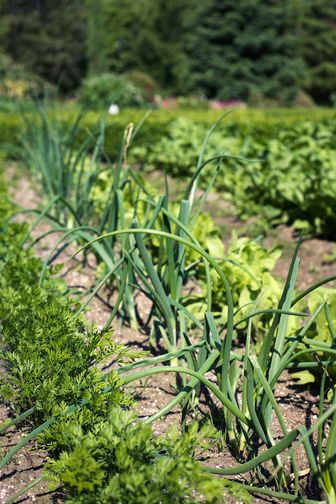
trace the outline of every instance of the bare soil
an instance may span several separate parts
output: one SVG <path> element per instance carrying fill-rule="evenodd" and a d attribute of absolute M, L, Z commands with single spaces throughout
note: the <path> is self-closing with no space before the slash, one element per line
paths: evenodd
<path fill-rule="evenodd" d="M 315 391 L 297 387 L 288 373 L 284 373 L 277 387 L 276 395 L 289 430 L 299 424 L 308 426 L 315 421 L 317 412 L 316 405 L 318 398 Z M 41 474 L 42 465 L 48 454 L 34 450 L 32 445 L 29 449 L 21 450 L 7 467 L 0 477 L 0 504 Z M 298 285 L 301 289 L 323 277 L 335 273 L 336 269 L 335 263 L 326 261 L 326 257 L 334 251 L 335 243 L 314 239 L 304 241 L 301 250 L 301 266 Z M 170 375 L 155 375 L 151 378 L 138 383 L 133 388 L 137 398 L 137 406 L 140 418 L 145 418 L 154 414 L 175 396 L 174 382 Z M 75 260 L 68 260 L 72 251 L 66 250 L 57 260 L 66 264 L 62 273 L 68 285 L 78 289 L 87 287 L 93 283 L 95 276 L 95 264 L 91 262 L 84 268 L 79 268 Z M 34 208 L 41 202 L 28 176 L 23 174 L 18 177 L 16 169 L 9 166 L 6 173 L 11 187 L 15 187 L 12 193 L 14 199 L 24 208 Z M 285 250 L 275 269 L 275 274 L 285 279 L 296 239 L 295 233 L 291 228 L 283 227 L 270 233 L 265 240 L 266 246 L 275 246 L 281 244 Z M 243 233 L 247 224 L 237 221 L 226 202 L 222 202 L 220 194 L 211 197 L 206 209 L 212 214 L 219 225 L 226 228 L 225 241 L 229 239 L 232 229 Z M 113 324 L 115 339 L 135 349 L 151 351 L 147 335 L 129 327 L 121 326 L 116 318 Z M 109 315 L 114 299 L 110 292 L 104 291 L 92 301 L 86 314 L 87 318 L 99 327 L 103 326 Z M 62 501 L 60 494 L 49 492 L 45 484 L 41 483 L 15 502 L 24 502 L 53 503 Z M 216 467 L 237 465 L 227 446 L 221 449 L 215 445 L 212 450 L 202 455 L 203 462 Z M 24 427 L 12 428 L 1 439 L 0 450 L 4 453 L 29 431 L 29 425 Z M 163 419 L 155 422 L 153 427 L 156 434 L 162 434 L 172 425 L 178 425 L 181 413 L 177 407 Z M 309 497 L 314 493 L 303 453 L 300 457 L 301 485 Z M 49 236 L 35 247 L 35 251 L 44 260 L 57 240 L 57 235 L 53 234 Z M 11 417 L 11 412 L 7 405 L 0 403 L 0 422 Z M 37 236 L 49 228 L 46 224 L 41 223 L 33 233 Z M 282 434 L 280 427 L 274 419 L 274 436 L 280 438 Z M 275 502 L 271 499 L 255 497 L 253 502 Z M 143 298 L 140 303 L 144 313 L 149 310 Z M 232 497 L 224 500 L 231 504 L 241 502 Z M 205 403 L 201 402 L 199 410 L 205 412 Z M 214 400 L 214 421 L 216 421 L 216 404 Z"/>

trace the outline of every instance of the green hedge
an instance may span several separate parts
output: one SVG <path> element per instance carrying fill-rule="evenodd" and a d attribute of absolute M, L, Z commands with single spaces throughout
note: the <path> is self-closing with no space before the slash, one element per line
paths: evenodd
<path fill-rule="evenodd" d="M 332 109 L 325 109 L 317 108 L 312 110 L 298 109 L 271 109 L 267 110 L 245 109 L 238 109 L 234 110 L 224 117 L 218 127 L 219 131 L 235 135 L 251 135 L 258 141 L 264 141 L 277 135 L 282 129 L 286 129 L 308 120 L 320 123 L 320 122 L 331 118 L 336 119 L 336 111 Z M 147 117 L 138 132 L 134 142 L 134 146 L 146 146 L 154 144 L 167 134 L 169 126 L 177 117 L 182 117 L 209 128 L 219 119 L 223 112 L 215 110 L 155 110 Z M 115 158 L 119 151 L 124 131 L 128 124 L 132 122 L 136 125 L 145 118 L 146 110 L 128 109 L 117 116 L 108 118 L 106 137 L 106 150 L 109 156 Z M 99 113 L 88 113 L 83 120 L 81 141 L 87 134 L 87 129 L 94 130 L 99 120 Z M 68 115 L 61 116 L 69 123 L 69 118 L 74 119 L 75 115 L 73 112 Z"/>
<path fill-rule="evenodd" d="M 336 119 L 336 110 L 330 109 L 315 108 L 308 109 L 235 109 L 222 119 L 219 130 L 235 135 L 252 135 L 256 140 L 261 141 L 274 137 L 283 129 L 289 128 L 307 120 L 319 123 L 328 119 Z M 183 117 L 191 120 L 196 123 L 210 128 L 221 115 L 223 111 L 213 110 L 153 110 L 140 129 L 134 141 L 137 146 L 145 146 L 155 143 L 167 134 L 167 130 L 171 122 L 178 117 Z M 107 154 L 114 159 L 119 151 L 124 129 L 132 122 L 138 124 L 145 116 L 147 110 L 139 109 L 126 109 L 117 116 L 111 117 L 106 115 L 107 122 L 106 147 Z M 12 155 L 16 153 L 12 146 L 17 144 L 20 131 L 24 124 L 24 120 L 20 113 L 0 113 L 0 148 Z M 72 106 L 64 106 L 50 112 L 58 119 L 63 127 L 69 127 L 75 119 L 79 112 L 79 108 Z M 96 112 L 86 113 L 82 121 L 79 143 L 87 136 L 89 131 L 94 131 L 97 127 L 102 116 Z"/>

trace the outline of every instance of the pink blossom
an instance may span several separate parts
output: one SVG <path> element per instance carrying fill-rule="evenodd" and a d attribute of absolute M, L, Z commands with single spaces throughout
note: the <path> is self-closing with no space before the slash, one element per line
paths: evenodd
<path fill-rule="evenodd" d="M 246 108 L 246 103 L 243 102 L 239 100 L 232 100 L 226 101 L 216 100 L 213 100 L 209 101 L 209 106 L 214 109 L 222 109 L 239 107 L 242 108 Z"/>

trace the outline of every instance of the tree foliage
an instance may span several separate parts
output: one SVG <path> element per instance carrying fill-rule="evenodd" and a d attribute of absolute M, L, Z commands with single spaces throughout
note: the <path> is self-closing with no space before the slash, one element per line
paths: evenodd
<path fill-rule="evenodd" d="M 310 93 L 317 102 L 325 104 L 329 102 L 336 89 L 336 1 L 332 0 L 305 0 L 301 26 L 302 42 L 302 54 L 307 66 L 305 85 L 306 90 Z"/>
<path fill-rule="evenodd" d="M 14 0 L 10 2 L 3 2 L 0 11 L 0 15 L 6 19 L 7 34 L 4 46 L 6 52 L 16 61 L 25 65 L 28 70 L 33 72 L 51 82 L 57 84 L 63 91 L 70 91 L 78 85 L 85 69 L 85 59 L 84 44 L 86 29 L 83 2 L 79 0 L 37 0 Z"/>
<path fill-rule="evenodd" d="M 163 0 L 139 0 L 135 2 L 131 0 L 124 0 L 122 3 L 116 0 L 108 0 L 106 18 L 109 29 L 107 36 L 109 67 L 114 72 L 127 72 L 133 70 L 140 70 L 152 75 L 155 80 L 164 87 L 174 90 L 178 88 L 182 91 L 183 86 L 182 79 L 185 63 L 185 56 L 182 45 L 183 15 L 187 8 L 188 2 L 184 3 L 177 0 L 167 2 Z"/>
<path fill-rule="evenodd" d="M 253 0 L 243 0 L 239 2 L 232 0 L 209 0 L 199 4 L 191 21 L 189 42 L 190 68 L 195 88 L 220 99 L 247 99 L 259 94 L 275 99 L 290 101 L 296 94 L 301 65 L 295 47 L 295 37 L 291 29 L 290 11 L 288 2 Z M 192 25 L 195 29 L 192 33 Z"/>
<path fill-rule="evenodd" d="M 73 92 L 87 75 L 91 77 L 109 72 L 119 73 L 143 72 L 155 81 L 168 93 L 175 94 L 200 93 L 220 99 L 253 99 L 263 97 L 282 102 L 291 102 L 299 90 L 305 90 L 319 103 L 330 103 L 336 85 L 336 64 L 334 56 L 336 47 L 336 2 L 332 0 L 207 0 L 169 0 L 126 0 L 122 2 L 115 0 L 59 0 L 13 0 L 9 2 L 0 0 L 0 54 L 6 52 L 15 62 L 24 64 L 26 69 L 59 86 L 63 92 Z"/>

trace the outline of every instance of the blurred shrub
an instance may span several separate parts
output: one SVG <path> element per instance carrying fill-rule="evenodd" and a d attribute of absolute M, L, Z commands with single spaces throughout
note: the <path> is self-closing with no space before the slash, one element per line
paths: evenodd
<path fill-rule="evenodd" d="M 199 95 L 193 95 L 189 96 L 183 96 L 177 97 L 177 103 L 178 107 L 185 109 L 205 109 L 209 108 L 209 104 L 208 101 L 205 96 Z"/>
<path fill-rule="evenodd" d="M 201 95 L 191 95 L 189 96 L 169 96 L 165 97 L 157 96 L 156 99 L 156 103 L 160 109 L 169 110 L 179 109 L 188 110 L 194 110 L 198 111 L 205 110 L 209 108 L 209 103 L 206 97 Z"/>
<path fill-rule="evenodd" d="M 42 97 L 46 94 L 55 94 L 55 87 L 47 83 L 41 78 L 25 70 L 23 66 L 12 61 L 8 56 L 0 55 L 0 97 L 13 100 L 13 99 L 20 100 L 27 98 L 38 98 Z"/>
<path fill-rule="evenodd" d="M 294 105 L 295 107 L 304 108 L 311 108 L 315 106 L 315 103 L 313 99 L 309 94 L 302 90 L 301 90 L 297 93 L 296 97 L 294 101 Z"/>
<path fill-rule="evenodd" d="M 132 71 L 125 74 L 125 75 L 134 86 L 141 92 L 142 98 L 145 103 L 152 103 L 155 101 L 155 97 L 159 92 L 159 86 L 155 80 L 148 74 L 144 72 L 138 71 Z"/>
<path fill-rule="evenodd" d="M 165 135 L 158 142 L 150 144 L 148 148 L 134 146 L 133 155 L 136 160 L 144 159 L 147 168 L 162 168 L 171 175 L 176 176 L 191 176 L 197 164 L 197 159 L 208 128 L 205 124 L 193 122 L 186 118 L 179 117 L 170 123 Z M 213 135 L 209 138 L 205 153 L 205 157 L 212 157 L 220 153 L 222 154 L 239 153 L 241 148 L 241 141 L 230 134 L 224 136 L 222 131 L 215 131 Z M 208 174 L 210 169 L 205 169 L 204 173 Z"/>
<path fill-rule="evenodd" d="M 135 106 L 139 106 L 144 103 L 141 91 L 126 76 L 118 75 L 111 73 L 108 73 L 97 76 L 88 78 L 83 81 L 80 91 L 80 101 L 85 108 L 100 110 L 107 109 L 112 103 L 116 103 L 120 107 Z"/>

